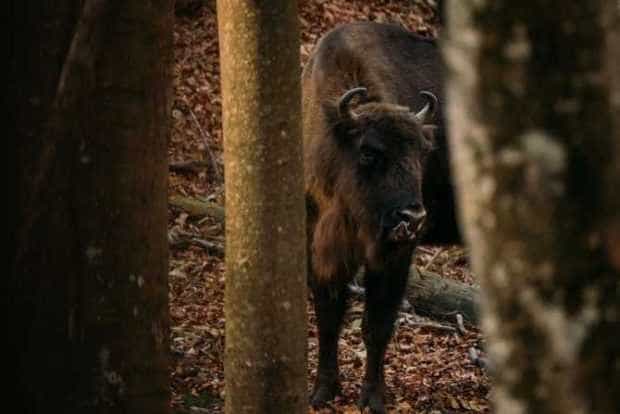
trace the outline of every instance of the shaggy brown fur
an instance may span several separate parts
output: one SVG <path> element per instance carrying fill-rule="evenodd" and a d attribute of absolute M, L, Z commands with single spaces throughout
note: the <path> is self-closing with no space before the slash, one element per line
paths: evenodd
<path fill-rule="evenodd" d="M 435 133 L 438 138 L 437 146 L 439 150 L 430 155 L 429 168 L 424 173 L 424 200 L 428 210 L 430 227 L 426 235 L 426 242 L 456 242 L 460 239 L 455 220 L 453 195 L 449 177 L 449 167 L 441 107 L 441 70 L 439 54 L 433 42 L 419 37 L 396 26 L 367 23 L 358 23 L 343 26 L 327 34 L 319 43 L 304 70 L 303 77 L 303 108 L 306 191 L 316 208 L 315 216 L 309 218 L 317 223 L 322 213 L 338 208 L 344 209 L 339 216 L 347 215 L 360 220 L 368 207 L 362 202 L 363 194 L 356 198 L 351 192 L 356 190 L 355 166 L 352 157 L 356 150 L 356 134 L 374 125 L 380 125 L 385 134 L 381 139 L 392 140 L 386 144 L 392 159 L 407 148 L 396 140 L 405 137 L 421 146 L 425 136 L 429 138 Z M 346 250 L 361 249 L 355 235 L 360 227 L 368 227 L 371 223 L 360 223 L 354 219 L 346 235 L 339 234 L 331 241 L 313 234 L 314 222 L 309 225 L 315 248 L 312 255 L 318 280 L 326 280 L 343 274 L 334 270 L 342 268 L 345 263 L 330 263 L 337 258 L 363 260 L 364 254 L 341 254 Z M 361 119 L 355 124 L 338 116 L 337 103 L 342 93 L 358 85 L 368 88 L 368 102 L 354 109 Z M 418 95 L 421 90 L 428 90 L 440 97 L 440 110 L 436 117 L 438 129 L 426 126 L 424 131 L 409 118 L 410 111 L 420 109 L 426 101 Z M 339 253 L 329 255 L 321 245 L 334 245 Z M 394 177 L 396 181 L 403 181 L 404 177 Z M 346 195 L 351 200 L 338 200 Z M 376 190 L 361 188 L 361 192 Z M 409 153 L 414 158 L 420 154 Z M 345 228 L 344 223 L 338 227 Z"/>
<path fill-rule="evenodd" d="M 433 42 L 418 37 L 397 26 L 369 23 L 344 25 L 329 33 L 320 41 L 303 72 L 303 125 L 305 160 L 304 164 L 308 210 L 309 260 L 309 277 L 313 292 L 319 332 L 319 369 L 311 401 L 313 405 L 322 405 L 338 392 L 337 342 L 348 296 L 347 284 L 363 265 L 365 269 L 366 304 L 362 328 L 367 351 L 366 371 L 359 404 L 376 413 L 384 413 L 383 394 L 384 388 L 383 357 L 392 333 L 394 321 L 405 290 L 411 256 L 422 235 L 420 231 L 425 206 L 431 224 L 426 237 L 427 241 L 455 241 L 459 238 L 455 223 L 452 189 L 449 183 L 449 168 L 441 110 L 435 115 L 436 125 L 423 125 L 415 113 L 427 103 L 420 93 L 427 90 L 438 97 L 441 109 L 441 76 L 439 55 Z M 415 225 L 412 233 L 409 224 Z"/>
<path fill-rule="evenodd" d="M 306 171 L 307 193 L 315 203 L 315 226 L 311 227 L 312 241 L 311 251 L 313 275 L 318 280 L 325 283 L 337 278 L 350 278 L 363 263 L 381 267 L 381 249 L 377 237 L 380 232 L 380 214 L 387 204 L 405 191 L 414 195 L 421 193 L 422 164 L 425 157 L 432 148 L 430 134 L 425 135 L 422 127 L 412 117 L 409 108 L 386 103 L 371 102 L 355 108 L 356 120 L 338 119 L 335 104 L 326 105 L 324 109 L 330 122 L 331 135 L 326 136 L 331 141 L 314 152 L 308 151 L 306 155 Z M 384 149 L 380 166 L 371 174 L 365 174 L 358 165 L 357 157 L 359 142 L 364 139 L 377 141 Z M 317 174 L 311 174 L 312 168 Z"/>

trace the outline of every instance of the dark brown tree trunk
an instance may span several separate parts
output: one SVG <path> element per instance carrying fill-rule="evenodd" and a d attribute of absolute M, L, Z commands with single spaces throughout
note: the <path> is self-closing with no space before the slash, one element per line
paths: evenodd
<path fill-rule="evenodd" d="M 13 211 L 9 220 L 8 337 L 16 367 L 17 405 L 15 412 L 34 413 L 44 412 L 89 413 L 133 412 L 164 413 L 169 411 L 167 284 L 167 150 L 173 10 L 172 1 L 136 2 L 93 0 L 67 0 L 51 2 L 15 1 L 9 4 L 9 179 Z"/>
<path fill-rule="evenodd" d="M 226 326 L 226 412 L 231 414 L 246 413 L 307 413 L 306 360 L 306 276 L 305 228 L 300 119 L 300 84 L 299 33 L 296 1 L 257 2 L 249 0 L 218 0 L 218 16 L 222 80 L 226 186 L 226 285 L 225 304 Z"/>
<path fill-rule="evenodd" d="M 489 341 L 489 352 L 496 368 L 494 399 L 498 413 L 620 413 L 620 348 L 617 336 L 620 317 L 620 197 L 620 150 L 618 70 L 618 40 L 619 9 L 616 0 L 577 2 L 531 0 L 518 2 L 450 2 L 448 17 L 449 31 L 445 52 L 452 76 L 447 86 L 451 127 L 451 146 L 462 207 L 462 219 L 471 248 L 473 268 L 482 286 L 482 324 Z"/>

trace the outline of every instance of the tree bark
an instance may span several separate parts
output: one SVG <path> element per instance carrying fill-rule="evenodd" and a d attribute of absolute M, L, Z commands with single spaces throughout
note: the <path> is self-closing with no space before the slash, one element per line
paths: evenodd
<path fill-rule="evenodd" d="M 218 17 L 222 78 L 226 208 L 226 274 L 225 313 L 226 317 L 225 404 L 227 413 L 299 413 L 307 411 L 306 362 L 306 275 L 305 228 L 300 119 L 300 92 L 299 35 L 296 1 L 257 2 L 248 0 L 218 1 Z"/>
<path fill-rule="evenodd" d="M 97 0 L 53 2 L 11 2 L 9 24 L 9 182 L 12 186 L 13 214 L 9 222 L 8 341 L 16 363 L 16 411 L 26 413 L 53 412 L 80 413 L 142 412 L 165 413 L 169 411 L 167 256 L 167 144 L 171 78 L 173 5 L 169 0 L 146 3 Z"/>
<path fill-rule="evenodd" d="M 606 36 L 617 39 L 619 10 L 615 1 L 572 2 L 531 0 L 522 2 L 450 2 L 445 53 L 452 74 L 447 85 L 452 153 L 459 193 L 462 220 L 471 249 L 473 269 L 482 285 L 482 327 L 488 337 L 490 355 L 496 368 L 494 398 L 497 413 L 606 413 L 619 412 L 620 358 L 617 335 L 620 312 L 620 263 L 618 252 L 620 243 L 619 152 L 617 43 L 606 43 Z"/>

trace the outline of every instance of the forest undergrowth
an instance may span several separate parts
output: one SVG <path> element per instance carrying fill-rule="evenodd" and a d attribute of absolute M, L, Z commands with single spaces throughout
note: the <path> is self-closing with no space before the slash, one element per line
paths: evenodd
<path fill-rule="evenodd" d="M 218 218 L 197 216 L 171 206 L 169 212 L 170 256 L 170 286 L 173 408 L 176 413 L 219 413 L 223 411 L 224 376 L 223 371 L 224 341 L 223 297 L 224 293 L 223 224 Z M 205 2 L 190 13 L 177 16 L 174 34 L 174 96 L 171 121 L 172 131 L 168 152 L 171 165 L 169 195 L 196 198 L 223 205 L 221 107 L 216 12 Z M 439 329 L 410 322 L 419 319 L 410 310 L 401 312 L 395 335 L 388 349 L 386 360 L 387 408 L 392 413 L 446 413 L 489 412 L 489 380 L 486 374 L 468 355 L 469 348 L 482 346 L 482 337 L 476 327 L 467 327 L 466 332 Z M 356 0 L 300 0 L 301 54 L 303 65 L 320 36 L 340 23 L 367 20 L 397 23 L 424 36 L 437 37 L 441 31 L 433 0 L 408 1 Z M 320 413 L 357 413 L 356 400 L 359 393 L 365 355 L 361 334 L 362 298 L 354 297 L 349 310 L 340 343 L 342 394 Z M 469 284 L 476 284 L 469 270 L 466 253 L 460 246 L 440 247 L 420 246 L 414 265 Z M 308 346 L 309 352 L 308 383 L 312 385 L 316 371 L 316 355 L 318 344 L 314 316 L 309 301 Z"/>

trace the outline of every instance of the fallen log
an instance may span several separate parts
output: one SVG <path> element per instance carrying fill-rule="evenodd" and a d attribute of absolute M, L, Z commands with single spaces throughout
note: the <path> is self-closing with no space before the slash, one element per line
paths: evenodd
<path fill-rule="evenodd" d="M 479 292 L 476 287 L 454 280 L 445 278 L 438 274 L 430 271 L 412 266 L 410 272 L 408 289 L 403 302 L 402 311 L 409 312 L 412 307 L 417 315 L 426 317 L 436 321 L 447 322 L 454 326 L 456 331 L 464 331 L 463 324 L 477 325 L 479 321 L 478 305 L 479 301 Z M 363 268 L 349 286 L 353 294 L 364 295 L 364 288 L 358 284 L 363 280 Z"/>
<path fill-rule="evenodd" d="M 417 314 L 437 321 L 448 322 L 454 325 L 458 325 L 457 317 L 459 313 L 463 318 L 464 322 L 471 325 L 477 325 L 479 320 L 478 306 L 479 300 L 479 292 L 477 288 L 458 281 L 445 278 L 438 274 L 424 269 L 417 269 L 412 265 L 409 278 L 409 286 L 406 298 L 413 306 Z M 171 205 L 182 209 L 193 217 L 209 216 L 220 222 L 224 221 L 224 208 L 215 203 L 188 197 L 174 196 L 169 201 Z M 362 293 L 363 289 L 354 287 L 360 291 L 356 293 Z"/>
<path fill-rule="evenodd" d="M 477 325 L 479 320 L 478 306 L 479 302 L 479 292 L 477 288 L 458 281 L 445 278 L 438 274 L 425 270 L 417 270 L 413 265 L 410 272 L 407 298 L 414 308 L 417 314 L 431 318 L 456 324 L 458 314 L 462 315 L 464 322 L 473 325 Z"/>
<path fill-rule="evenodd" d="M 192 217 L 201 217 L 208 216 L 213 218 L 219 222 L 223 223 L 225 216 L 224 208 L 218 204 L 189 197 L 179 196 L 171 196 L 168 203 L 173 206 L 181 209 L 187 213 Z"/>

